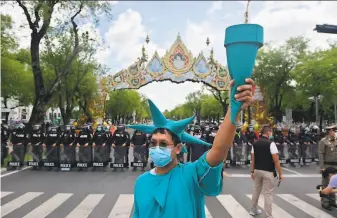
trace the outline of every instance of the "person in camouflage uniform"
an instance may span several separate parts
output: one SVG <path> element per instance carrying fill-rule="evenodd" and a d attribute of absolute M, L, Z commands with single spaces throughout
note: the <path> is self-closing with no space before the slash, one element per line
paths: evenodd
<path fill-rule="evenodd" d="M 326 128 L 326 137 L 323 138 L 319 143 L 319 158 L 320 168 L 321 174 L 326 168 L 331 167 L 337 169 L 337 140 L 335 136 L 335 131 L 337 131 L 337 125 L 333 125 L 335 126 L 330 126 Z M 322 207 L 326 209 L 331 210 L 332 206 L 336 207 L 336 197 L 335 193 L 330 193 L 332 194 L 327 195 L 327 197 L 322 197 L 321 200 Z M 326 177 L 322 177 L 322 185 L 323 187 L 327 187 L 329 183 L 329 179 Z"/>

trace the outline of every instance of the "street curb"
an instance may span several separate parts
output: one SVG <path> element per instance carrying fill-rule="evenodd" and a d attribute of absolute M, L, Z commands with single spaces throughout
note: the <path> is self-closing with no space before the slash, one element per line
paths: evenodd
<path fill-rule="evenodd" d="M 8 171 L 7 170 L 7 168 L 1 168 L 1 173 Z"/>

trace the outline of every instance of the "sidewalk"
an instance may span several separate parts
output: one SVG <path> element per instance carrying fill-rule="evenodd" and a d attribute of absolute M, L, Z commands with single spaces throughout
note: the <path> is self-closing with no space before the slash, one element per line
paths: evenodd
<path fill-rule="evenodd" d="M 1 168 L 1 173 L 8 171 L 7 170 L 7 168 Z"/>

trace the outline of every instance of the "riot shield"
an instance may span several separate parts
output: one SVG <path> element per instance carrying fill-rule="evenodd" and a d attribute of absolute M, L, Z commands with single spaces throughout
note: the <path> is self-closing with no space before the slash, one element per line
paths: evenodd
<path fill-rule="evenodd" d="M 319 163 L 318 148 L 319 147 L 317 142 L 313 142 L 311 145 L 312 158 L 314 162 Z"/>
<path fill-rule="evenodd" d="M 235 151 L 235 164 L 238 165 L 246 165 L 247 159 L 246 143 L 240 143 L 242 144 L 237 144 L 237 147 L 236 145 L 234 149 Z"/>
<path fill-rule="evenodd" d="M 80 169 L 85 168 L 91 167 L 92 165 L 92 146 L 90 145 L 84 146 L 86 145 L 80 145 L 78 151 L 78 162 L 76 163 L 76 167 Z"/>
<path fill-rule="evenodd" d="M 128 149 L 128 147 L 126 146 L 123 147 L 122 145 L 116 145 L 116 147 L 114 147 L 114 162 L 112 163 L 110 163 L 110 168 L 128 168 L 128 163 L 126 163 L 126 153 L 127 155 L 126 149 Z"/>
<path fill-rule="evenodd" d="M 70 170 L 71 168 L 75 166 L 75 155 L 76 151 L 75 150 L 75 146 L 67 144 L 62 144 L 64 145 L 60 145 L 60 163 L 59 167 L 62 169 L 66 170 Z"/>
<path fill-rule="evenodd" d="M 46 167 L 50 168 L 54 167 L 58 167 L 59 163 L 59 146 L 57 145 L 53 146 L 53 144 L 47 144 L 46 147 L 46 151 L 45 158 L 43 162 L 43 166 Z"/>
<path fill-rule="evenodd" d="M 300 147 L 300 143 L 298 142 L 292 142 L 288 144 L 289 161 L 288 162 L 292 165 L 297 164 L 295 163 L 300 163 L 300 153 L 299 155 Z"/>
<path fill-rule="evenodd" d="M 140 167 L 144 169 L 146 166 L 147 165 L 146 156 L 147 148 L 142 145 L 135 145 L 133 149 L 133 153 L 134 159 L 132 163 L 131 161 L 131 167 L 137 168 L 135 167 Z"/>
<path fill-rule="evenodd" d="M 276 141 L 276 145 L 279 153 L 279 160 L 280 164 L 287 164 L 288 162 L 289 155 L 288 150 L 288 144 L 286 142 L 282 143 L 277 143 Z"/>
<path fill-rule="evenodd" d="M 43 159 L 42 161 L 43 150 L 42 143 L 40 142 L 38 143 L 29 145 L 27 150 L 28 150 L 27 154 L 31 156 L 33 158 L 29 161 L 27 161 L 27 165 L 29 166 L 33 166 L 34 168 L 38 167 L 43 166 Z"/>
<path fill-rule="evenodd" d="M 23 166 L 24 162 L 25 151 L 24 150 L 24 144 L 22 143 L 17 143 L 19 144 L 15 144 L 11 146 L 10 145 L 9 151 L 10 157 L 11 155 L 11 159 L 12 160 L 8 161 L 8 166 L 13 167 L 19 167 Z"/>
<path fill-rule="evenodd" d="M 104 167 L 108 165 L 110 157 L 110 151 L 109 146 L 104 145 L 106 144 L 99 145 L 95 144 L 97 145 L 93 146 L 93 167 Z"/>
<path fill-rule="evenodd" d="M 312 163 L 313 160 L 312 155 L 312 144 L 310 143 L 305 143 L 301 145 L 301 156 L 304 164 L 305 163 Z"/>

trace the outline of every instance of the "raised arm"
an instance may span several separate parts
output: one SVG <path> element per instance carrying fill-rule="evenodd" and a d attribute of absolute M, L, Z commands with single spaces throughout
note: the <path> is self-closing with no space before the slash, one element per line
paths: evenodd
<path fill-rule="evenodd" d="M 207 154 L 206 159 L 208 164 L 212 167 L 216 166 L 223 162 L 227 158 L 227 154 L 232 144 L 235 134 L 236 130 L 236 126 L 231 123 L 230 116 L 230 106 L 223 121 L 223 122 L 220 126 L 219 131 L 218 131 L 214 140 L 213 145 L 209 152 Z M 252 79 L 246 79 L 247 86 L 245 85 L 238 87 L 239 93 L 235 96 L 236 100 L 243 102 L 242 109 L 244 109 L 249 106 L 252 100 L 252 86 L 254 83 Z M 236 118 L 236 121 L 238 121 L 239 114 Z M 231 85 L 232 87 L 234 83 L 232 81 Z"/>

